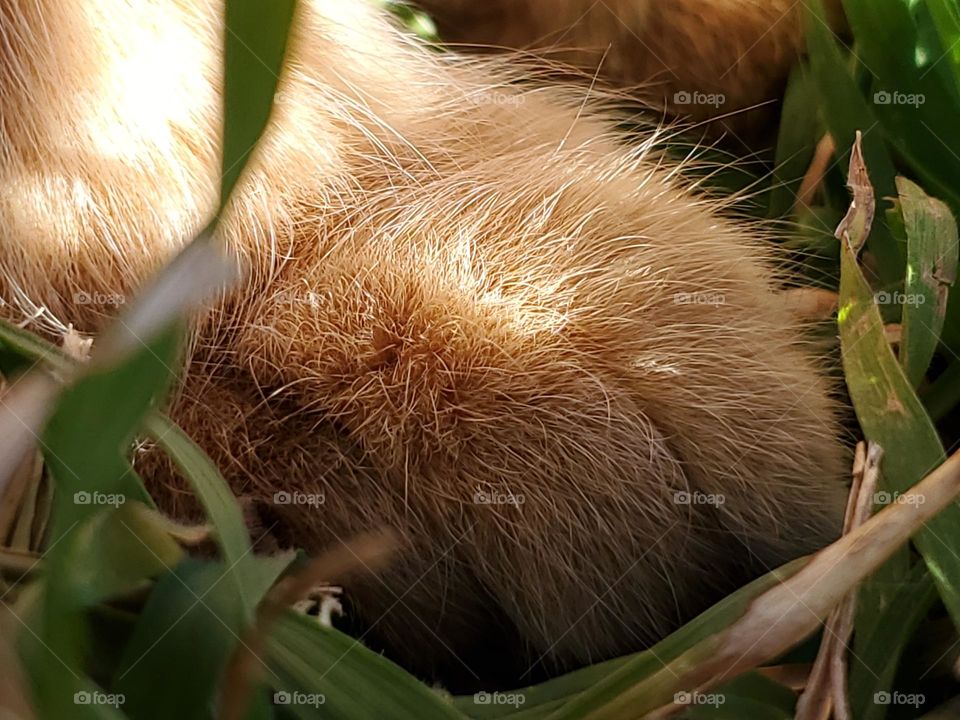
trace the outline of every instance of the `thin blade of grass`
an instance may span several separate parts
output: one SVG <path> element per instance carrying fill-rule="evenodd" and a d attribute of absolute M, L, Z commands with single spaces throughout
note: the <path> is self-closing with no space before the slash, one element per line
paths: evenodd
<path fill-rule="evenodd" d="M 358 718 L 390 718 L 394 720 L 456 720 L 464 717 L 449 701 L 385 658 L 363 646 L 361 642 L 334 629 L 323 627 L 314 619 L 288 611 L 279 617 L 268 641 L 269 664 L 280 679 L 275 697 L 298 717 L 307 720 L 354 720 Z M 317 702 L 308 702 L 311 697 Z"/>
<path fill-rule="evenodd" d="M 224 141 L 221 188 L 221 210 L 224 208 L 268 122 L 283 66 L 289 34 L 298 2 L 293 0 L 227 0 L 226 8 L 224 106 Z"/>
<path fill-rule="evenodd" d="M 137 622 L 116 674 L 112 690 L 125 696 L 124 712 L 133 720 L 181 718 L 212 718 L 211 709 L 216 708 L 220 685 L 228 662 L 235 651 L 249 622 L 242 603 L 237 601 L 235 589 L 225 580 L 228 567 L 222 562 L 205 562 L 189 558 L 159 580 Z M 292 555 L 260 557 L 245 565 L 244 585 L 258 602 L 289 564 Z M 157 692 L 158 677 L 174 692 Z"/>
<path fill-rule="evenodd" d="M 897 177 L 897 185 L 908 245 L 908 264 L 903 298 L 902 339 L 899 352 L 901 364 L 908 379 L 914 387 L 919 386 L 935 353 L 945 320 L 949 292 L 955 281 L 960 254 L 960 240 L 955 219 L 947 205 L 927 195 L 919 186 L 903 177 Z"/>
<path fill-rule="evenodd" d="M 845 374 L 847 385 L 858 419 L 866 437 L 881 446 L 885 452 L 881 489 L 887 502 L 910 498 L 910 489 L 933 468 L 944 461 L 945 453 L 936 430 L 904 373 L 886 338 L 883 320 L 874 301 L 874 295 L 860 269 L 857 254 L 858 241 L 846 238 L 842 241 L 841 306 L 838 317 Z M 952 502 L 913 540 L 936 580 L 942 597 L 956 624 L 960 627 L 960 556 L 955 548 L 960 548 L 960 506 Z M 868 635 L 875 620 L 858 617 L 858 632 Z M 888 590 L 893 590 L 895 578 L 888 578 Z M 851 163 L 863 164 L 855 152 Z"/>
<path fill-rule="evenodd" d="M 776 149 L 775 166 L 769 200 L 768 217 L 775 219 L 789 216 L 796 202 L 801 183 L 813 157 L 816 146 L 819 122 L 815 111 L 816 89 L 808 69 L 802 65 L 798 65 L 793 72 L 787 86 L 782 113 L 783 120 L 780 125 Z"/>
<path fill-rule="evenodd" d="M 877 702 L 876 698 L 890 693 L 906 646 L 937 600 L 937 588 L 923 563 L 913 567 L 909 576 L 901 583 L 890 604 L 884 607 L 869 636 L 860 638 L 850 662 L 849 695 L 852 717 L 858 720 L 882 720 L 890 707 Z"/>

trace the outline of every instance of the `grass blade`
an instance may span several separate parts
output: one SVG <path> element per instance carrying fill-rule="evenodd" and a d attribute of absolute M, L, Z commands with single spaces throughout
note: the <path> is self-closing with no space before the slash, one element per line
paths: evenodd
<path fill-rule="evenodd" d="M 897 177 L 899 198 L 908 242 L 908 264 L 903 298 L 902 337 L 900 348 L 900 361 L 908 380 L 916 388 L 923 379 L 938 344 L 945 319 L 950 288 L 956 280 L 957 267 L 960 257 L 957 224 L 947 205 L 926 195 L 920 187 L 903 177 Z"/>

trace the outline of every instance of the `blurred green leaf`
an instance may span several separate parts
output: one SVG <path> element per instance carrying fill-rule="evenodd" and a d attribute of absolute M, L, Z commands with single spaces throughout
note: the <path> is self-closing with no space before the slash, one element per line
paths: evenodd
<path fill-rule="evenodd" d="M 144 422 L 144 430 L 175 463 L 189 483 L 212 523 L 227 566 L 226 572 L 228 584 L 234 587 L 243 603 L 248 619 L 252 620 L 258 594 L 244 585 L 244 578 L 252 576 L 247 566 L 255 563 L 248 531 L 239 504 L 217 468 L 202 449 L 195 443 L 177 426 L 164 416 L 155 413 Z"/>
<path fill-rule="evenodd" d="M 267 125 L 282 69 L 290 30 L 297 4 L 296 0 L 226 0 L 226 11 L 224 103 L 225 108 L 221 200 L 221 211 L 234 188 L 257 142 Z"/>
<path fill-rule="evenodd" d="M 273 628 L 268 641 L 270 667 L 278 678 L 276 687 L 283 700 L 290 699 L 288 707 L 294 716 L 306 720 L 355 720 L 359 718 L 389 718 L 393 720 L 447 720 L 464 718 L 449 701 L 388 660 L 366 648 L 361 642 L 334 629 L 323 627 L 313 618 L 287 612 L 280 617 Z M 300 697 L 294 693 L 302 694 L 303 702 L 292 702 Z"/>
<path fill-rule="evenodd" d="M 42 443 L 45 460 L 55 481 L 57 490 L 54 512 L 54 532 L 58 534 L 72 523 L 97 509 L 96 504 L 76 503 L 74 494 L 84 492 L 111 495 L 153 506 L 153 502 L 128 461 L 136 431 L 152 408 L 164 397 L 176 378 L 169 368 L 178 367 L 180 332 L 177 328 L 169 330 L 118 366 L 90 367 L 75 383 L 63 390 L 55 411 L 47 424 Z"/>
<path fill-rule="evenodd" d="M 692 694 L 689 695 L 696 705 L 679 716 L 686 720 L 785 720 L 791 720 L 794 716 L 797 697 L 791 690 L 756 673 L 752 673 L 736 679 L 714 691 L 697 696 Z"/>
<path fill-rule="evenodd" d="M 46 579 L 41 585 L 43 590 L 41 614 L 23 619 L 30 629 L 25 636 L 25 663 L 34 685 L 42 717 L 118 717 L 101 697 L 106 694 L 83 676 L 83 654 L 87 649 L 87 625 L 86 610 L 103 601 L 137 588 L 141 583 L 166 571 L 179 560 L 183 552 L 166 531 L 166 523 L 145 505 L 130 502 L 115 508 L 102 508 L 78 522 L 57 546 L 57 551 L 44 567 Z M 88 701 L 95 693 L 98 699 L 93 701 Z"/>
<path fill-rule="evenodd" d="M 857 40 L 857 54 L 873 77 L 871 98 L 874 111 L 883 124 L 885 137 L 920 177 L 955 204 L 960 202 L 956 187 L 960 174 L 960 152 L 954 120 L 960 110 L 954 101 L 955 97 L 942 83 L 940 74 L 929 69 L 938 58 L 925 58 L 918 54 L 919 38 L 916 24 L 908 6 L 903 0 L 844 0 L 844 8 Z"/>
<path fill-rule="evenodd" d="M 225 668 L 248 626 L 246 611 L 235 590 L 225 579 L 228 574 L 224 563 L 187 559 L 175 569 L 160 579 L 144 607 L 122 659 L 112 689 L 125 696 L 124 712 L 134 720 L 182 718 L 210 719 L 214 717 Z M 244 586 L 259 601 L 291 561 L 291 554 L 269 558 L 259 557 L 245 565 Z M 157 687 L 161 684 L 169 690 L 162 692 Z"/>
<path fill-rule="evenodd" d="M 960 95 L 960 8 L 955 0 L 926 0 L 925 5 L 932 17 L 941 41 L 942 47 L 946 49 L 943 54 L 937 57 L 935 61 L 938 65 L 941 61 L 950 67 L 957 95 Z"/>
<path fill-rule="evenodd" d="M 135 431 L 156 401 L 173 383 L 168 367 L 176 365 L 179 341 L 179 331 L 172 328 L 116 366 L 92 366 L 60 394 L 60 399 L 43 435 L 42 446 L 45 460 L 56 486 L 53 509 L 52 544 L 47 553 L 41 624 L 35 634 L 40 645 L 69 669 L 69 674 L 41 653 L 30 656 L 35 660 L 27 664 L 44 716 L 61 718 L 69 708 L 75 709 L 74 693 L 89 690 L 82 680 L 83 655 L 87 642 L 84 609 L 98 598 L 90 583 L 117 582 L 116 573 L 127 583 L 138 574 L 144 578 L 156 572 L 156 563 L 144 563 L 142 554 L 122 564 L 115 553 L 91 548 L 100 535 L 88 529 L 105 507 L 137 502 L 150 506 L 154 505 L 127 459 Z M 136 537 L 131 535 L 124 543 L 129 545 Z M 117 567 L 108 571 L 111 561 L 117 562 Z"/>
<path fill-rule="evenodd" d="M 183 556 L 183 551 L 167 531 L 167 523 L 162 517 L 140 503 L 130 502 L 113 509 L 102 510 L 82 523 L 73 531 L 69 548 L 71 555 L 65 563 L 70 567 L 72 600 L 78 606 L 89 607 L 134 588 L 142 580 L 159 575 L 175 566 Z"/>

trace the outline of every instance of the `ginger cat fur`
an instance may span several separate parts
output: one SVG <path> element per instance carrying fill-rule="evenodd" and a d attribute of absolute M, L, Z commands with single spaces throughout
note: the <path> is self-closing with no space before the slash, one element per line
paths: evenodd
<path fill-rule="evenodd" d="M 279 542 L 317 553 L 364 530 L 393 526 L 404 544 L 388 571 L 345 587 L 351 615 L 367 630 L 366 640 L 425 677 L 477 686 L 484 676 L 474 650 L 492 642 L 511 649 L 493 663 L 522 677 L 537 663 L 553 672 L 646 647 L 744 580 L 828 542 L 840 529 L 846 465 L 829 388 L 811 346 L 777 292 L 783 273 L 760 228 L 734 220 L 687 187 L 679 168 L 653 150 L 655 135 L 636 145 L 622 143 L 612 115 L 578 89 L 514 83 L 513 60 L 432 53 L 401 33 L 373 6 L 349 0 L 304 1 L 273 120 L 224 220 L 221 241 L 246 269 L 241 287 L 197 321 L 185 375 L 170 413 L 213 458 L 237 494 L 256 507 Z M 0 314 L 54 338 L 68 325 L 92 334 L 212 217 L 218 194 L 222 8 L 217 0 L 0 0 Z M 182 517 L 196 510 L 175 470 L 150 447 L 139 450 L 134 462 L 163 509 Z M 277 491 L 323 494 L 321 506 L 274 503 Z M 730 2 L 703 2 L 718 13 Z"/>

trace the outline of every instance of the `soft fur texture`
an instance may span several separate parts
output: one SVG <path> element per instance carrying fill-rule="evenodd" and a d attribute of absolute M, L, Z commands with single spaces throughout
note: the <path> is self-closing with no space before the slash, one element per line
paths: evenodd
<path fill-rule="evenodd" d="M 470 653 L 492 637 L 514 647 L 519 673 L 541 658 L 551 668 L 569 667 L 644 647 L 755 573 L 824 544 L 838 530 L 845 465 L 826 383 L 777 291 L 776 263 L 754 229 L 723 218 L 711 203 L 696 198 L 650 144 L 622 145 L 609 118 L 578 91 L 518 86 L 499 60 L 465 60 L 420 49 L 362 2 L 310 0 L 303 9 L 274 120 L 228 215 L 222 240 L 249 270 L 241 288 L 198 323 L 188 374 L 172 410 L 175 418 L 215 459 L 236 491 L 259 509 L 276 538 L 317 552 L 357 532 L 389 524 L 406 540 L 398 560 L 381 577 L 346 587 L 351 606 L 378 644 L 424 675 L 457 672 L 478 683 Z M 214 210 L 218 183 L 219 3 L 182 0 L 0 0 L 0 292 L 5 316 L 55 336 L 67 323 L 94 333 L 132 291 L 202 226 Z M 182 515 L 193 508 L 173 470 L 148 447 L 136 461 L 163 506 Z M 323 506 L 275 504 L 278 489 L 324 495 Z M 721 15 L 726 2 L 703 2 Z"/>
<path fill-rule="evenodd" d="M 639 97 L 695 120 L 722 118 L 713 129 L 736 136 L 749 145 L 776 117 L 773 111 L 789 72 L 804 47 L 804 26 L 809 8 L 796 0 L 555 0 L 417 0 L 437 19 L 444 38 L 461 44 L 472 50 L 527 49 L 566 63 L 570 63 L 617 86 L 628 87 Z M 834 25 L 840 26 L 840 0 L 822 0 Z"/>

